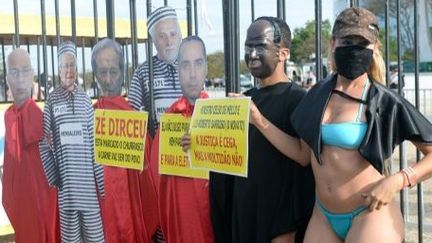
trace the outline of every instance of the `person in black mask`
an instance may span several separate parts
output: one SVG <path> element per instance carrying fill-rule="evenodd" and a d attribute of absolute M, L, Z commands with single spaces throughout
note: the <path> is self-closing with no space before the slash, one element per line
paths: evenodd
<path fill-rule="evenodd" d="M 314 184 L 312 172 L 310 167 L 304 168 L 281 153 L 256 127 L 251 125 L 249 131 L 248 178 L 234 177 L 233 181 L 226 179 L 223 183 L 216 173 L 212 173 L 210 177 L 210 188 L 212 221 L 216 242 L 251 243 L 292 243 L 295 239 L 295 233 L 299 232 L 296 242 L 302 242 L 303 232 L 311 215 L 314 202 Z M 289 27 L 283 20 L 272 17 L 261 17 L 254 21 L 247 30 L 247 37 L 245 43 L 245 61 L 252 75 L 259 79 L 259 87 L 248 90 L 244 94 L 251 97 L 254 104 L 282 131 L 296 137 L 292 124 L 289 119 L 291 114 L 307 92 L 303 89 L 290 81 L 284 70 L 284 64 L 290 57 L 291 33 Z M 185 136 L 182 141 L 183 149 L 187 150 L 190 143 L 190 137 Z M 231 96 L 238 96 L 241 94 L 231 94 Z"/>
<path fill-rule="evenodd" d="M 301 231 L 302 226 L 306 226 L 312 211 L 314 198 L 314 185 L 312 172 L 310 167 L 304 168 L 285 156 L 254 126 L 249 126 L 249 151 L 248 178 L 236 177 L 234 182 L 233 205 L 233 242 L 294 242 L 295 231 Z M 244 94 L 251 97 L 254 104 L 281 130 L 291 135 L 296 136 L 289 117 L 305 94 L 305 90 L 291 82 L 284 71 L 284 64 L 290 57 L 291 34 L 289 27 L 283 20 L 272 17 L 262 17 L 255 20 L 248 29 L 245 44 L 245 61 L 252 75 L 259 79 L 259 87 L 248 90 Z M 303 238 L 300 233 L 298 238 Z"/>
<path fill-rule="evenodd" d="M 364 8 L 347 8 L 337 16 L 332 33 L 331 48 L 335 73 L 314 86 L 298 105 L 291 118 L 295 132 L 301 140 L 280 130 L 267 119 L 267 114 L 251 106 L 250 122 L 261 131 L 271 143 L 287 156 L 305 166 L 311 163 L 316 183 L 316 198 L 315 207 L 305 235 L 305 242 L 402 242 L 404 238 L 404 225 L 399 206 L 394 199 L 395 194 L 407 186 L 411 187 L 432 176 L 432 124 L 414 107 L 406 100 L 383 85 L 384 77 L 384 64 L 380 52 L 379 29 L 375 15 Z M 398 172 L 389 171 L 388 159 L 396 146 L 405 140 L 409 140 L 425 155 L 421 160 Z"/>

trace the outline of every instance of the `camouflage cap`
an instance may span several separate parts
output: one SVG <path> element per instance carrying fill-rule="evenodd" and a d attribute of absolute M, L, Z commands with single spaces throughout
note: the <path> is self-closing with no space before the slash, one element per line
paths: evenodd
<path fill-rule="evenodd" d="M 347 36 L 354 35 L 360 36 L 368 40 L 369 42 L 374 43 L 378 40 L 379 36 L 379 29 L 376 17 L 373 13 L 366 9 L 357 7 L 352 8 L 348 8 L 341 12 L 336 19 L 333 28 L 332 35 L 336 38 L 342 38 Z"/>

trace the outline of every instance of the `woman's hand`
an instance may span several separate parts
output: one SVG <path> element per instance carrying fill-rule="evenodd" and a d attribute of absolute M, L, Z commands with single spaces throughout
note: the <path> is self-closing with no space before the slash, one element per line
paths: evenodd
<path fill-rule="evenodd" d="M 191 138 L 189 133 L 185 133 L 182 138 L 180 144 L 182 146 L 182 150 L 185 152 L 187 152 L 190 148 L 191 142 Z"/>
<path fill-rule="evenodd" d="M 391 202 L 396 192 L 399 192 L 403 186 L 403 174 L 397 173 L 391 176 L 383 178 L 374 185 L 369 192 L 361 193 L 364 200 L 364 205 L 369 208 L 370 211 L 377 210 L 381 209 L 381 207 L 386 205 Z"/>

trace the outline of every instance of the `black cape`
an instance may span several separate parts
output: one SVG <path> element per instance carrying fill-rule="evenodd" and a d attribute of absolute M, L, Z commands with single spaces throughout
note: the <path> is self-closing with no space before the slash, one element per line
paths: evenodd
<path fill-rule="evenodd" d="M 255 243 L 270 242 L 273 238 L 286 233 L 300 230 L 305 227 L 311 214 L 314 203 L 314 183 L 313 176 L 310 166 L 303 167 L 283 154 L 275 148 L 255 126 L 249 125 L 249 137 L 248 178 L 235 177 L 233 186 L 232 203 L 232 218 L 232 243 Z M 287 134 L 297 137 L 290 121 L 290 116 L 306 93 L 303 89 L 293 83 L 281 82 L 273 85 L 247 91 L 245 95 L 250 96 L 262 114 L 276 126 Z"/>
<path fill-rule="evenodd" d="M 395 147 L 405 140 L 424 143 L 432 143 L 432 123 L 418 111 L 411 103 L 401 96 L 391 91 L 377 82 L 372 81 L 367 97 L 366 120 L 367 118 L 368 128 L 366 134 L 358 150 L 362 156 L 372 164 L 372 166 L 382 174 L 384 173 L 384 161 L 390 157 Z M 296 132 L 311 148 L 318 162 L 321 163 L 320 155 L 321 151 L 321 125 L 323 114 L 332 92 L 336 84 L 337 75 L 333 75 L 327 79 L 317 83 L 307 94 L 297 107 L 291 117 L 292 123 Z"/>

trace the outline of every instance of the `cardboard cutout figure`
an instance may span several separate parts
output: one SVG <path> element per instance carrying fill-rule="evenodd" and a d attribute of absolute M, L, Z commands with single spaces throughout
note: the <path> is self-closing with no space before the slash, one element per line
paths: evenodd
<path fill-rule="evenodd" d="M 58 221 L 57 198 L 55 189 L 49 187 L 42 168 L 38 143 L 43 134 L 42 123 L 42 112 L 35 102 L 31 99 L 31 95 L 33 84 L 33 71 L 28 53 L 22 49 L 15 49 L 7 58 L 7 81 L 15 102 L 5 111 L 5 120 L 6 132 L 4 160 L 2 202 L 15 233 L 15 239 L 16 243 L 25 242 L 34 242 L 38 243 L 59 242 L 60 238 Z"/>
<path fill-rule="evenodd" d="M 106 239 L 107 243 L 128 242 L 151 242 L 151 239 L 159 225 L 159 221 L 155 188 L 149 170 L 145 170 L 141 172 L 134 170 L 108 166 L 104 166 L 105 199 L 101 201 L 101 210 Z M 95 44 L 92 54 L 92 66 L 101 95 L 94 107 L 98 109 L 133 110 L 125 98 L 121 96 L 122 86 L 124 78 L 124 65 L 123 52 L 120 45 L 112 39 L 104 39 Z M 149 162 L 151 140 L 148 135 L 145 154 L 145 161 Z"/>
<path fill-rule="evenodd" d="M 40 151 L 44 168 L 49 184 L 57 187 L 58 191 L 61 230 L 62 242 L 74 242 L 78 239 L 85 242 L 103 242 L 104 238 L 99 206 L 98 195 L 104 198 L 103 167 L 94 162 L 93 141 L 93 126 L 94 112 L 91 101 L 87 94 L 77 87 L 76 45 L 71 42 L 65 42 L 58 48 L 59 73 L 61 85 L 52 92 L 45 103 L 43 120 L 44 138 L 40 144 Z"/>
<path fill-rule="evenodd" d="M 166 242 L 175 243 L 189 242 L 194 243 L 205 242 L 210 243 L 214 242 L 213 231 L 210 218 L 210 207 L 208 185 L 208 180 L 202 179 L 163 175 L 158 175 L 159 131 L 155 137 L 152 147 L 151 160 L 151 169 L 154 176 L 157 177 L 156 184 L 158 189 L 159 211 L 162 229 Z M 189 36 L 183 40 L 180 46 L 179 57 L 179 65 L 180 83 L 183 95 L 173 104 L 168 108 L 167 113 L 179 113 L 185 116 L 191 116 L 196 99 L 208 97 L 207 93 L 203 91 L 204 83 L 207 73 L 207 66 L 205 46 L 202 40 L 196 36 Z"/>
<path fill-rule="evenodd" d="M 134 110 L 147 110 L 151 115 L 150 104 L 154 101 L 154 111 L 155 117 L 149 117 L 153 122 L 154 128 L 157 129 L 161 114 L 165 112 L 168 107 L 182 95 L 180 87 L 177 67 L 177 58 L 178 50 L 181 40 L 181 34 L 175 10 L 170 7 L 161 7 L 153 12 L 149 17 L 148 22 L 149 32 L 153 39 L 157 51 L 157 55 L 153 56 L 152 60 L 153 64 L 153 84 L 154 96 L 152 102 L 149 96 L 149 73 L 148 64 L 146 61 L 136 69 L 132 79 L 128 96 L 129 101 Z M 155 131 L 149 131 L 153 134 Z"/>

